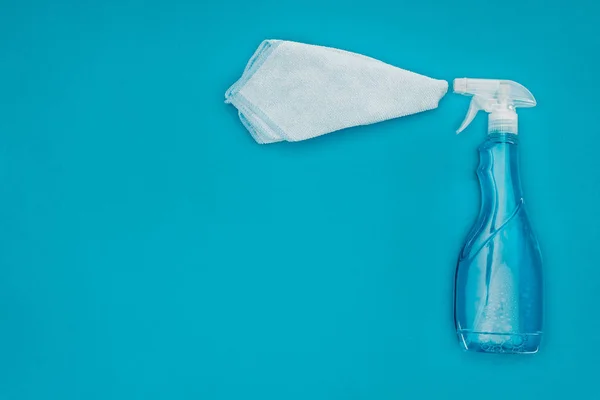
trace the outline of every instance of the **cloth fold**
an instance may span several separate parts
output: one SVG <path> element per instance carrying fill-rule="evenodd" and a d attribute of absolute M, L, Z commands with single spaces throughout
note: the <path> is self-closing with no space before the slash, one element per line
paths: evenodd
<path fill-rule="evenodd" d="M 225 95 L 226 103 L 230 103 L 238 109 L 240 120 L 257 142 L 262 144 L 283 141 L 300 141 L 353 126 L 370 124 L 437 108 L 440 99 L 447 93 L 448 85 L 447 81 L 434 79 L 405 70 L 366 56 L 332 48 L 278 40 L 265 40 L 260 45 L 248 63 L 241 78 L 228 89 Z"/>

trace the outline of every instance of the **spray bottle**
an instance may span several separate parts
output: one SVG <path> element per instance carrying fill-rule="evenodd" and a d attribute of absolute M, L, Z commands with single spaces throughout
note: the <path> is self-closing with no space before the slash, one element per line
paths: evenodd
<path fill-rule="evenodd" d="M 460 253 L 455 279 L 455 322 L 459 341 L 466 350 L 494 353 L 534 353 L 538 351 L 542 333 L 542 260 L 538 243 L 532 231 L 525 207 L 520 180 L 518 156 L 518 123 L 517 108 L 535 106 L 536 102 L 532 94 L 523 86 L 513 81 L 463 78 L 454 80 L 454 93 L 473 96 L 466 118 L 456 133 L 463 131 L 472 121 L 480 109 L 488 113 L 488 135 L 484 143 L 479 147 L 480 163 L 477 172 L 481 190 L 481 206 L 479 215 Z"/>

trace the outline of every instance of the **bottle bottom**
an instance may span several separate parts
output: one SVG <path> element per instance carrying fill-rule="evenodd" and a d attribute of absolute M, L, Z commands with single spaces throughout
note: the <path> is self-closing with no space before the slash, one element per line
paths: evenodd
<path fill-rule="evenodd" d="M 542 333 L 528 333 L 524 334 L 504 333 L 480 332 L 465 330 L 458 330 L 457 333 L 461 344 L 465 350 L 478 352 L 491 353 L 520 354 L 532 354 L 538 352 L 541 339 Z"/>

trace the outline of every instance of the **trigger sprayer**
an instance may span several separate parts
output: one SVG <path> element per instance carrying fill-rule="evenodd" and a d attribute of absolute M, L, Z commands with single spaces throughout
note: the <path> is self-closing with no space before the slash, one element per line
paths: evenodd
<path fill-rule="evenodd" d="M 454 81 L 454 93 L 472 96 L 468 112 L 457 133 L 463 131 L 472 121 L 481 109 L 488 113 L 488 136 L 479 148 L 480 164 L 477 170 L 481 192 L 481 206 L 478 218 L 470 232 L 459 256 L 455 282 L 455 324 L 460 343 L 466 350 L 497 353 L 534 353 L 538 351 L 542 333 L 542 288 L 542 261 L 540 249 L 531 227 L 525 207 L 521 185 L 518 157 L 518 123 L 517 108 L 534 107 L 537 103 L 530 91 L 516 82 L 503 80 L 461 78 Z"/>
<path fill-rule="evenodd" d="M 532 107 L 536 106 L 536 100 L 528 89 L 516 82 L 507 80 L 477 79 L 460 78 L 454 80 L 454 92 L 458 94 L 469 95 L 473 96 L 466 117 L 457 132 L 458 133 L 462 132 L 473 120 L 479 111 L 483 110 L 489 114 L 488 121 L 488 133 L 499 132 L 518 134 L 518 117 L 516 111 L 517 108 Z"/>

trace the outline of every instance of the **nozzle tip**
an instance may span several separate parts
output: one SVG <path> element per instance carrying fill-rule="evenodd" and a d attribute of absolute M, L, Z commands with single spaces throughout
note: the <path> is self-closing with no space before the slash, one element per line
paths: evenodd
<path fill-rule="evenodd" d="M 466 93 L 467 85 L 467 78 L 455 78 L 453 82 L 453 89 L 454 93 L 461 94 L 462 94 Z"/>

